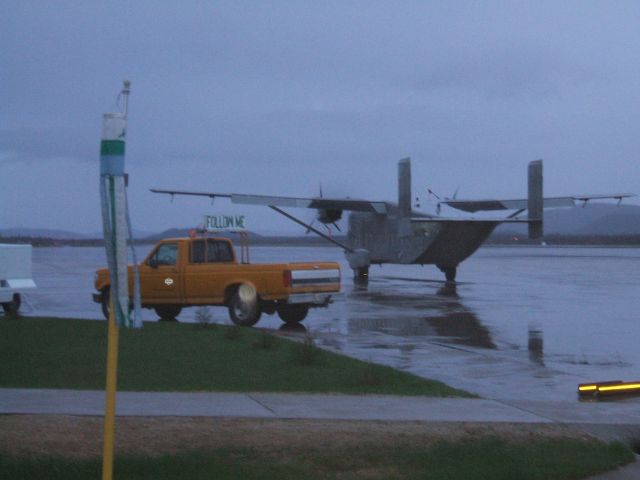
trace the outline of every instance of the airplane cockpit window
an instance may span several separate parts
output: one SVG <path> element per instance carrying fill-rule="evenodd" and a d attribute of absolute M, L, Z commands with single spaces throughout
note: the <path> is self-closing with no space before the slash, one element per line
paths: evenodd
<path fill-rule="evenodd" d="M 207 243 L 207 262 L 211 263 L 214 262 L 229 262 L 233 261 L 233 257 L 230 246 L 228 242 L 224 241 L 209 240 Z"/>
<path fill-rule="evenodd" d="M 150 260 L 155 262 L 156 265 L 176 265 L 177 261 L 177 254 L 178 248 L 177 244 L 161 244 L 155 254 Z"/>
<path fill-rule="evenodd" d="M 196 241 L 192 241 L 191 246 L 191 263 L 205 263 L 205 240 L 198 240 Z"/>

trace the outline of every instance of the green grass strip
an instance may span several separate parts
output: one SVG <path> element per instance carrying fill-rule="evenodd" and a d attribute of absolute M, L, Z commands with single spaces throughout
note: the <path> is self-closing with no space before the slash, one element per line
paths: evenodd
<path fill-rule="evenodd" d="M 184 324 L 159 322 L 146 324 L 142 330 L 120 329 L 120 347 L 118 373 L 118 389 L 124 391 L 181 391 L 345 393 L 350 394 L 382 394 L 471 397 L 467 392 L 451 388 L 440 382 L 429 380 L 388 367 L 364 362 L 322 350 L 307 342 L 300 343 L 278 338 L 256 329 L 215 325 Z M 0 387 L 17 388 L 104 389 L 106 353 L 107 322 L 99 321 L 23 317 L 19 319 L 3 319 L 0 323 Z"/>
<path fill-rule="evenodd" d="M 115 462 L 114 477 L 120 479 L 154 480 L 187 478 L 192 480 L 207 479 L 310 479 L 339 478 L 343 480 L 393 478 L 412 479 L 455 480 L 459 479 L 528 480 L 578 479 L 615 468 L 633 460 L 633 454 L 624 445 L 572 439 L 537 439 L 528 443 L 513 443 L 490 437 L 473 441 L 440 443 L 427 448 L 407 445 L 392 448 L 377 446 L 355 447 L 340 449 L 290 450 L 221 449 L 205 452 L 190 452 L 153 458 L 135 457 L 118 457 Z M 0 479 L 31 479 L 70 480 L 100 477 L 100 460 L 72 460 L 60 458 L 14 458 L 0 455 Z"/>

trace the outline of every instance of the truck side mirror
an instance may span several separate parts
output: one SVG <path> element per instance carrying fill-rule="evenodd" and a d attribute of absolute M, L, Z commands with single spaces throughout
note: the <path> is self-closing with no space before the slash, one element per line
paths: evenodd
<path fill-rule="evenodd" d="M 151 258 L 152 259 L 149 259 L 148 264 L 151 268 L 155 268 L 154 269 L 158 267 L 158 263 L 156 258 Z"/>

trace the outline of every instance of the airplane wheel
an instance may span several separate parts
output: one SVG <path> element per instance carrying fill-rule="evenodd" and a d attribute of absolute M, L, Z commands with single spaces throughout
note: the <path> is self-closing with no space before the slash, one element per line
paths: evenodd
<path fill-rule="evenodd" d="M 365 285 L 368 283 L 369 275 L 369 267 L 358 267 L 353 270 L 354 274 L 354 283 L 358 285 Z"/>
<path fill-rule="evenodd" d="M 450 266 L 437 265 L 437 266 L 445 275 L 446 280 L 449 282 L 455 282 L 457 270 L 457 267 L 453 266 L 454 267 Z"/>
<path fill-rule="evenodd" d="M 369 271 L 369 267 L 360 267 L 356 269 L 354 269 L 354 273 L 357 278 L 361 278 L 368 277 Z"/>
<path fill-rule="evenodd" d="M 444 271 L 445 277 L 448 282 L 455 282 L 457 270 L 456 267 L 448 267 L 444 269 Z"/>
<path fill-rule="evenodd" d="M 307 316 L 309 308 L 307 305 L 280 305 L 277 310 L 278 316 L 286 323 L 298 323 L 302 321 Z"/>

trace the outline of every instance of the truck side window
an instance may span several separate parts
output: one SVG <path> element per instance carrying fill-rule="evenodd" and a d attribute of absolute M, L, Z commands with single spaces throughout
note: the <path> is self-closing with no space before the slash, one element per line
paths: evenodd
<path fill-rule="evenodd" d="M 191 246 L 191 263 L 205 263 L 205 244 L 204 240 L 198 240 L 196 241 L 192 241 Z"/>
<path fill-rule="evenodd" d="M 209 240 L 207 243 L 207 261 L 211 263 L 214 262 L 229 262 L 233 261 L 233 256 L 231 252 L 229 243 L 224 241 Z"/>
<path fill-rule="evenodd" d="M 177 262 L 177 252 L 178 248 L 177 244 L 162 244 L 158 249 L 155 255 L 157 265 L 175 265 Z"/>

